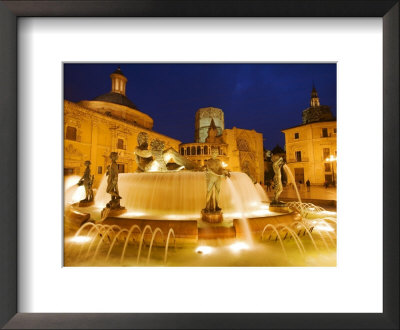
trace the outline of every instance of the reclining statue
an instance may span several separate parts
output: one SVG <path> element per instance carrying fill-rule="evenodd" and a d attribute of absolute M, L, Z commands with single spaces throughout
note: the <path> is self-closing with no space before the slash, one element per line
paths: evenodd
<path fill-rule="evenodd" d="M 182 169 L 193 170 L 197 169 L 197 165 L 175 151 L 172 147 L 164 151 L 165 143 L 158 139 L 153 140 L 150 145 L 151 149 L 148 149 L 148 135 L 144 132 L 140 132 L 137 139 L 138 145 L 134 151 L 137 165 L 138 165 L 137 172 L 165 172 L 169 171 L 167 164 L 171 160 L 179 166 L 173 171 L 178 171 Z"/>

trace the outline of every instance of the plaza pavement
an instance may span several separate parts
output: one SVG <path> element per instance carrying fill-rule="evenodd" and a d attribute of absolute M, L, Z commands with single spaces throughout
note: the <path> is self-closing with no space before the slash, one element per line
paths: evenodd
<path fill-rule="evenodd" d="M 326 188 L 322 186 L 311 186 L 308 193 L 306 185 L 302 185 L 299 190 L 300 197 L 303 202 L 309 202 L 314 204 L 319 205 L 327 209 L 335 208 L 336 210 L 337 192 L 336 187 L 330 187 Z M 280 200 L 285 201 L 294 201 L 298 199 L 294 188 L 290 186 L 286 186 L 280 196 Z M 271 187 L 271 191 L 267 191 L 267 195 L 271 201 L 273 198 L 273 192 Z M 263 187 L 266 189 L 266 186 Z"/>

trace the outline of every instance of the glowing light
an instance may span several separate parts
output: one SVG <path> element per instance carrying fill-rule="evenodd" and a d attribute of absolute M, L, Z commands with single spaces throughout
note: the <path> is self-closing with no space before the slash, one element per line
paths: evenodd
<path fill-rule="evenodd" d="M 230 250 L 236 253 L 241 251 L 242 250 L 248 250 L 249 248 L 249 247 L 246 243 L 242 242 L 237 242 L 229 246 Z"/>
<path fill-rule="evenodd" d="M 226 167 L 229 165 L 224 162 L 222 162 L 222 167 L 226 168 Z"/>
<path fill-rule="evenodd" d="M 73 194 L 72 197 L 71 203 L 75 203 L 78 202 L 86 197 L 86 195 L 85 191 L 84 186 L 79 186 Z"/>
<path fill-rule="evenodd" d="M 160 166 L 158 162 L 157 161 L 153 161 L 153 162 L 150 169 L 149 168 L 149 172 L 157 172 L 159 170 Z"/>
<path fill-rule="evenodd" d="M 70 240 L 75 243 L 85 243 L 91 240 L 91 238 L 86 236 L 76 236 L 70 239 Z"/>
<path fill-rule="evenodd" d="M 331 162 L 336 161 L 336 157 L 332 155 L 329 156 L 331 157 L 326 158 L 326 160 L 327 162 Z"/>
<path fill-rule="evenodd" d="M 251 214 L 254 216 L 258 216 L 260 217 L 262 216 L 266 216 L 272 213 L 269 212 L 269 210 L 255 210 L 257 211 L 253 211 Z"/>
<path fill-rule="evenodd" d="M 321 231 L 326 231 L 330 232 L 334 231 L 334 228 L 331 227 L 326 225 L 320 225 L 322 224 L 315 226 L 314 229 Z"/>
<path fill-rule="evenodd" d="M 167 164 L 172 158 L 172 155 L 168 154 L 167 154 L 164 159 Z"/>
<path fill-rule="evenodd" d="M 208 246 L 199 246 L 198 248 L 197 246 L 196 253 L 197 253 L 206 255 L 212 253 L 212 248 Z"/>
<path fill-rule="evenodd" d="M 138 217 L 145 216 L 146 214 L 142 212 L 129 212 L 122 215 L 125 217 Z"/>

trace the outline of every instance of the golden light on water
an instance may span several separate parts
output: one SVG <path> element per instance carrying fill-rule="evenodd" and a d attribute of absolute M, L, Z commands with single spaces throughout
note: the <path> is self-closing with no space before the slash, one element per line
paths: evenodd
<path fill-rule="evenodd" d="M 208 246 L 200 246 L 196 248 L 196 253 L 202 254 L 206 255 L 212 253 L 213 249 L 212 247 Z"/>
<path fill-rule="evenodd" d="M 249 248 L 249 247 L 246 243 L 242 242 L 236 242 L 229 246 L 229 247 L 231 251 L 236 253 L 241 251 L 242 250 L 248 250 Z"/>
<path fill-rule="evenodd" d="M 85 243 L 91 240 L 91 238 L 87 236 L 77 236 L 73 237 L 69 240 L 72 242 L 80 244 L 81 243 Z"/>

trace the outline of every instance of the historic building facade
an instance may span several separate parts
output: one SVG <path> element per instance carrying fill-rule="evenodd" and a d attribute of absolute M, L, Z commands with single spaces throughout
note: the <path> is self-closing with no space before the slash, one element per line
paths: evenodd
<path fill-rule="evenodd" d="M 311 95 L 310 107 L 304 110 L 302 117 L 303 124 L 282 130 L 285 135 L 286 159 L 288 165 L 295 177 L 296 182 L 310 180 L 311 184 L 323 185 L 325 182 L 332 183 L 336 182 L 336 166 L 337 144 L 337 132 L 336 121 L 333 116 L 329 106 L 321 106 L 316 89 L 314 86 Z"/>
<path fill-rule="evenodd" d="M 219 151 L 219 157 L 230 171 L 240 171 L 248 174 L 251 179 L 255 182 L 264 182 L 263 135 L 253 130 L 247 130 L 234 127 L 231 129 L 224 129 L 224 114 L 221 109 L 211 107 L 199 109 L 196 113 L 195 136 L 196 143 L 185 143 L 180 145 L 180 154 L 195 162 L 200 166 L 204 166 L 210 157 L 211 148 L 216 147 Z"/>
<path fill-rule="evenodd" d="M 153 118 L 138 110 L 135 104 L 126 97 L 126 87 L 127 79 L 118 68 L 111 76 L 111 91 L 90 101 L 71 102 L 67 100 L 64 101 L 64 175 L 82 175 L 85 169 L 84 162 L 89 159 L 91 163 L 91 171 L 95 176 L 94 186 L 97 187 L 109 164 L 109 158 L 110 152 L 118 152 L 119 157 L 117 162 L 120 173 L 127 172 L 134 172 L 137 167 L 134 152 L 137 145 L 137 137 L 140 132 L 147 132 L 150 141 L 157 138 L 165 142 L 165 148 L 173 147 L 175 150 L 179 150 L 180 141 L 153 131 Z"/>

